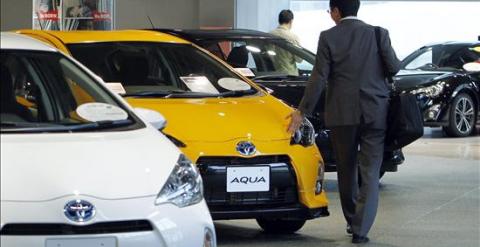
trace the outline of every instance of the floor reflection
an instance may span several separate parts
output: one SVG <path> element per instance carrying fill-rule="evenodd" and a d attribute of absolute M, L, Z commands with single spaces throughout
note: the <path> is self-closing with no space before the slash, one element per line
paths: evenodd
<path fill-rule="evenodd" d="M 221 246 L 245 246 L 253 243 L 257 246 L 297 246 L 301 244 L 303 246 L 308 246 L 307 243 L 314 243 L 323 246 L 333 246 L 332 244 L 334 240 L 299 234 L 268 234 L 263 232 L 260 227 L 256 226 L 255 221 L 249 220 L 241 221 L 238 220 L 234 221 L 219 221 L 215 222 L 218 245 Z"/>
<path fill-rule="evenodd" d="M 480 128 L 477 128 L 477 132 L 472 136 L 461 138 L 446 137 L 441 129 L 442 128 L 425 128 L 425 133 L 423 137 L 403 149 L 407 159 L 409 154 L 420 155 L 434 155 L 439 157 L 459 159 L 480 160 L 480 136 L 479 132 Z"/>

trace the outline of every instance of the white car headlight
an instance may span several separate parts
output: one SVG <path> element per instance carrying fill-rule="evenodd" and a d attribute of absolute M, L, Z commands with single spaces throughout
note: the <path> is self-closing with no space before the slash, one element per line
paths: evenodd
<path fill-rule="evenodd" d="M 155 203 L 157 205 L 165 203 L 171 203 L 179 207 L 184 207 L 198 203 L 203 200 L 203 186 L 201 177 L 196 167 L 182 154 L 170 175 L 167 181 L 156 198 Z"/>
<path fill-rule="evenodd" d="M 436 84 L 431 86 L 421 88 L 411 91 L 411 93 L 415 95 L 418 94 L 422 94 L 422 93 L 429 97 L 436 97 L 440 95 L 443 91 L 445 87 L 445 82 L 443 81 L 441 81 Z"/>
<path fill-rule="evenodd" d="M 299 129 L 294 133 L 291 140 L 291 144 L 299 144 L 306 147 L 306 146 L 310 146 L 314 144 L 315 142 L 315 138 L 316 136 L 315 131 L 313 126 L 309 120 L 305 118 Z"/>

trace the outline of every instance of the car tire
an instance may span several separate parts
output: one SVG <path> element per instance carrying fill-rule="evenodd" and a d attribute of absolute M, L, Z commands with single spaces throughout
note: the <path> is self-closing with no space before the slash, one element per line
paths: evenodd
<path fill-rule="evenodd" d="M 292 234 L 296 232 L 302 228 L 306 222 L 306 220 L 299 220 L 277 219 L 269 219 L 259 218 L 258 217 L 257 222 L 262 229 L 267 233 L 276 234 Z"/>
<path fill-rule="evenodd" d="M 444 132 L 449 136 L 454 137 L 465 137 L 471 135 L 475 129 L 476 119 L 476 106 L 470 95 L 462 93 L 455 97 L 451 105 L 449 112 L 448 126 L 443 127 Z"/>

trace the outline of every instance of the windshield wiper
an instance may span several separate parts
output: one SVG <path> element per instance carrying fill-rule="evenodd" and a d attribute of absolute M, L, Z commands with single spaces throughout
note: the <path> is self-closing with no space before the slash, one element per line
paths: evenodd
<path fill-rule="evenodd" d="M 10 122 L 2 122 L 0 123 L 1 127 L 17 127 L 22 123 Z"/>
<path fill-rule="evenodd" d="M 100 129 L 115 128 L 130 125 L 133 121 L 129 119 L 125 119 L 123 120 L 105 120 L 101 121 L 89 122 L 86 123 L 69 125 L 65 126 L 69 131 L 74 131 L 95 130 Z"/>
<path fill-rule="evenodd" d="M 180 93 L 173 93 L 169 95 L 165 96 L 165 98 L 206 98 L 219 97 L 219 94 L 213 93 L 195 92 L 184 92 Z"/>
<path fill-rule="evenodd" d="M 44 132 L 70 132 L 90 130 L 96 130 L 100 129 L 115 128 L 129 125 L 133 122 L 129 119 L 121 120 L 111 121 L 112 120 L 92 122 L 78 124 L 66 125 L 61 124 L 39 123 L 33 123 L 11 122 L 1 122 L 2 132 L 25 132 L 29 133 Z"/>
<path fill-rule="evenodd" d="M 305 77 L 305 76 L 298 75 L 298 76 L 293 75 L 281 74 L 273 74 L 269 75 L 264 75 L 258 76 L 251 78 L 254 80 L 274 79 L 284 79 L 282 80 L 289 79 L 293 79 Z"/>
<path fill-rule="evenodd" d="M 2 121 L 1 123 L 0 121 L 0 125 L 3 129 L 3 127 L 26 128 L 43 128 L 58 127 L 60 126 L 61 127 L 62 125 L 48 123 L 44 123 L 20 122 L 14 122 Z"/>
<path fill-rule="evenodd" d="M 143 91 L 131 93 L 124 94 L 121 96 L 126 97 L 166 97 L 172 94 L 180 94 L 185 92 L 187 91 L 177 90 L 167 90 L 163 91 Z"/>
<path fill-rule="evenodd" d="M 232 97 L 236 97 L 254 94 L 258 91 L 254 89 L 249 89 L 247 90 L 241 90 L 229 91 L 221 93 L 216 94 L 212 93 L 194 92 L 187 92 L 179 94 L 172 94 L 164 98 L 215 98 Z"/>
<path fill-rule="evenodd" d="M 255 94 L 258 91 L 254 89 L 249 89 L 247 90 L 237 90 L 224 92 L 219 94 L 218 96 L 221 97 L 237 97 L 242 96 Z"/>

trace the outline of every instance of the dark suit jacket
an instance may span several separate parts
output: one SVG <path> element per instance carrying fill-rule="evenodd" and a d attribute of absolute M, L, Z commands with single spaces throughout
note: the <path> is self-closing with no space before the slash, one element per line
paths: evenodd
<path fill-rule="evenodd" d="M 314 109 L 322 91 L 326 88 L 325 117 L 325 125 L 329 127 L 359 124 L 362 116 L 365 122 L 371 124 L 375 128 L 386 129 L 386 116 L 388 108 L 389 86 L 385 79 L 380 53 L 385 62 L 386 68 L 391 75 L 396 74 L 400 68 L 400 63 L 391 45 L 388 31 L 382 28 L 380 32 L 381 41 L 379 53 L 377 46 L 374 27 L 356 19 L 344 19 L 336 26 L 321 33 L 319 40 L 316 62 L 298 110 L 307 115 L 311 114 Z"/>

